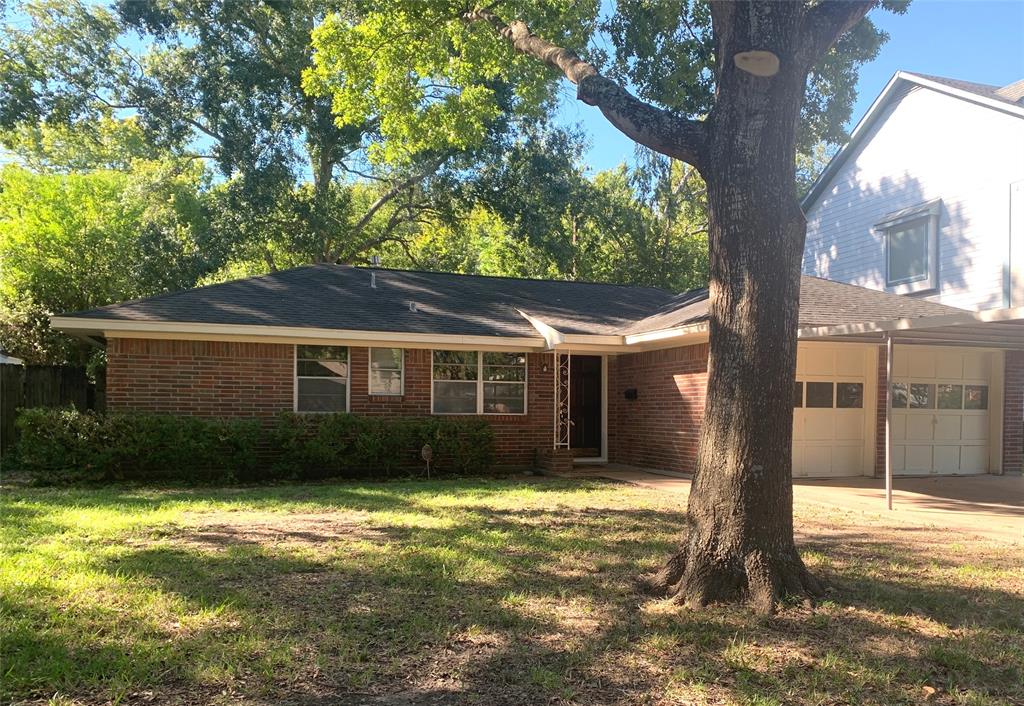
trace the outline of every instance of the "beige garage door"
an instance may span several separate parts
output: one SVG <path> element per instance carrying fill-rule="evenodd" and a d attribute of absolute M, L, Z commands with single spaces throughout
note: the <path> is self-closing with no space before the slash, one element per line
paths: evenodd
<path fill-rule="evenodd" d="M 863 475 L 867 471 L 870 458 L 870 412 L 874 399 L 871 388 L 872 349 L 857 345 L 833 345 L 807 343 L 798 348 L 797 378 L 794 396 L 793 472 L 796 477 L 834 477 Z"/>
<path fill-rule="evenodd" d="M 989 469 L 990 400 L 993 352 L 904 346 L 897 347 L 894 355 L 892 428 L 893 434 L 893 472 L 898 475 L 986 473 Z"/>

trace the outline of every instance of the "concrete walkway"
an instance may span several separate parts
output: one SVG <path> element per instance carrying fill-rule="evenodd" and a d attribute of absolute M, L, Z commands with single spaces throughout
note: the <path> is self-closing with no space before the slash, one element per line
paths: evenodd
<path fill-rule="evenodd" d="M 797 508 L 825 506 L 892 523 L 962 531 L 1000 542 L 1024 544 L 1024 477 L 983 475 L 962 477 L 895 478 L 893 510 L 888 512 L 885 503 L 884 480 L 871 478 L 850 478 L 827 480 L 794 480 L 794 501 Z M 685 495 L 689 493 L 690 479 L 665 476 L 645 471 L 609 465 L 585 470 L 586 474 Z"/>

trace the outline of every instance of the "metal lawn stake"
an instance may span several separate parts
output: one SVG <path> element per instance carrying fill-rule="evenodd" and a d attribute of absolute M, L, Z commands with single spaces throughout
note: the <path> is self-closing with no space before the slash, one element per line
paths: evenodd
<path fill-rule="evenodd" d="M 425 444 L 421 450 L 421 458 L 426 462 L 427 474 L 427 478 L 430 479 L 430 466 L 433 454 L 432 448 L 430 444 Z"/>

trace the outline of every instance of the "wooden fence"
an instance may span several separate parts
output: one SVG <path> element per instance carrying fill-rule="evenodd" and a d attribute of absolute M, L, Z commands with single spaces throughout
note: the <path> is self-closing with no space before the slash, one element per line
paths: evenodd
<path fill-rule="evenodd" d="M 6 451 L 15 441 L 14 421 L 17 409 L 32 407 L 64 407 L 72 405 L 81 410 L 92 409 L 104 409 L 103 381 L 98 387 L 89 381 L 84 367 L 60 366 L 44 366 L 0 364 L 0 453 Z"/>

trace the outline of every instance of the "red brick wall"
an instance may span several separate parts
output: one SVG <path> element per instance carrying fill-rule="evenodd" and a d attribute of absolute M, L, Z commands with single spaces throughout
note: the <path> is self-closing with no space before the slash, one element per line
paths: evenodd
<path fill-rule="evenodd" d="M 885 456 L 886 450 L 885 427 L 885 421 L 887 398 L 887 348 L 879 345 L 877 353 L 877 380 L 876 409 L 875 456 L 874 473 L 876 477 L 885 477 Z"/>
<path fill-rule="evenodd" d="M 294 346 L 288 344 L 246 343 L 113 338 L 108 340 L 107 399 L 109 409 L 215 417 L 268 417 L 294 409 Z M 528 354 L 527 415 L 484 416 L 495 429 L 499 464 L 532 467 L 537 447 L 551 447 L 553 432 L 553 370 L 551 354 Z M 368 395 L 368 348 L 350 347 L 350 412 L 367 415 L 430 416 L 431 350 L 405 349 L 404 395 L 398 396 Z"/>
<path fill-rule="evenodd" d="M 644 467 L 687 472 L 693 471 L 696 460 L 699 432 L 703 417 L 707 377 L 708 344 L 622 355 L 610 359 L 609 392 L 609 453 L 611 461 Z M 625 400 L 625 391 L 631 388 L 637 389 L 637 400 Z"/>
<path fill-rule="evenodd" d="M 1003 473 L 1024 471 L 1024 351 L 1007 351 L 1005 355 L 1003 416 L 1003 462 L 1002 467 Z"/>
<path fill-rule="evenodd" d="M 265 417 L 293 408 L 293 346 L 280 344 L 112 338 L 107 341 L 107 404 L 109 409 L 213 417 Z"/>

